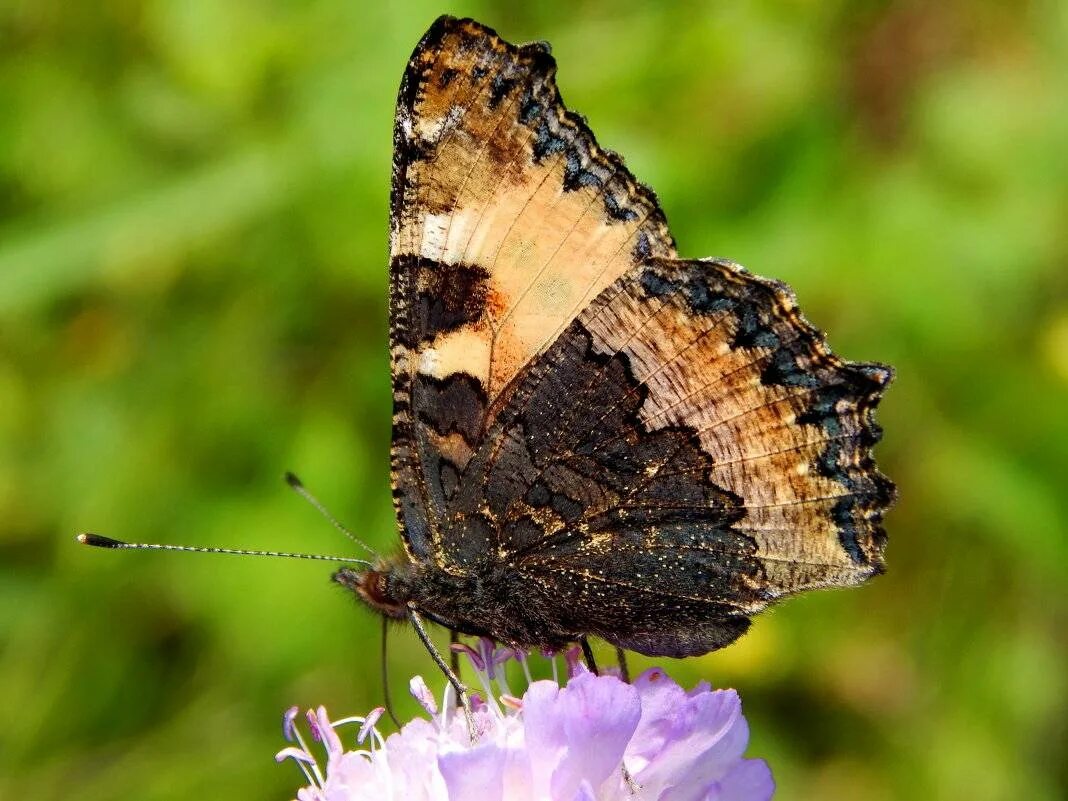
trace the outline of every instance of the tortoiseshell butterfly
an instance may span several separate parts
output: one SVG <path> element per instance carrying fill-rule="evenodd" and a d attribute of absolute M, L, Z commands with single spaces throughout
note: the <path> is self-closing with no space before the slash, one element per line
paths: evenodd
<path fill-rule="evenodd" d="M 872 413 L 893 373 L 886 365 L 842 361 L 798 311 L 790 289 L 720 259 L 682 260 L 653 193 L 634 179 L 619 156 L 600 147 L 582 118 L 565 108 L 554 81 L 555 63 L 544 43 L 515 47 L 473 20 L 441 17 L 418 44 L 403 78 L 396 112 L 390 240 L 390 331 L 393 401 L 392 476 L 402 556 L 366 567 L 339 569 L 334 578 L 384 615 L 411 619 L 427 643 L 420 616 L 457 631 L 524 647 L 557 648 L 592 635 L 643 654 L 682 657 L 725 647 L 748 629 L 751 617 L 784 596 L 814 588 L 859 584 L 883 569 L 883 516 L 896 490 L 876 469 L 870 450 L 881 435 Z M 90 536 L 92 544 L 119 544 Z"/>

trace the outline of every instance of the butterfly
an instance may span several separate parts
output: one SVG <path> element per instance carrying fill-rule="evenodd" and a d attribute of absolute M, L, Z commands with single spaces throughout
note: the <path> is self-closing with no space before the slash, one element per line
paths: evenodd
<path fill-rule="evenodd" d="M 872 415 L 894 372 L 887 365 L 845 361 L 832 354 L 822 334 L 802 317 L 790 288 L 720 259 L 682 259 L 652 191 L 635 180 L 619 156 L 600 147 L 582 117 L 565 108 L 554 81 L 556 64 L 543 42 L 514 47 L 477 21 L 443 16 L 416 46 L 401 83 L 395 119 L 390 232 L 390 338 L 393 406 L 391 463 L 394 503 L 403 552 L 392 560 L 127 542 L 87 533 L 77 541 L 96 547 L 290 557 L 351 563 L 332 576 L 386 619 L 407 618 L 454 687 L 471 724 L 466 689 L 430 641 L 424 618 L 460 634 L 485 636 L 513 647 L 555 651 L 578 641 L 592 666 L 589 636 L 647 655 L 686 657 L 725 647 L 747 631 L 752 617 L 783 597 L 810 589 L 857 585 L 884 570 L 884 514 L 895 498 L 895 485 L 877 470 L 871 451 L 882 434 Z M 295 477 L 289 483 L 347 534 Z"/>
<path fill-rule="evenodd" d="M 395 117 L 390 234 L 390 336 L 393 409 L 391 458 L 394 504 L 404 553 L 368 568 L 342 567 L 334 577 L 378 612 L 417 623 L 426 618 L 452 630 L 526 648 L 557 649 L 592 636 L 646 655 L 685 657 L 724 647 L 746 632 L 754 615 L 785 596 L 813 588 L 857 585 L 884 570 L 884 516 L 896 488 L 875 466 L 871 450 L 882 434 L 872 415 L 894 372 L 883 364 L 844 361 L 831 353 L 822 334 L 801 316 L 790 288 L 720 259 L 682 259 L 653 192 L 635 180 L 619 156 L 599 146 L 583 118 L 566 108 L 554 81 L 556 66 L 546 43 L 513 46 L 479 22 L 440 17 L 417 45 L 402 80 Z"/>

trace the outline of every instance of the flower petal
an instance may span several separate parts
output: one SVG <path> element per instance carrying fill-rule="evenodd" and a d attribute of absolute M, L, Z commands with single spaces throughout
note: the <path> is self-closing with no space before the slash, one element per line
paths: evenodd
<path fill-rule="evenodd" d="M 439 801 L 446 797 L 445 784 L 437 768 L 437 757 L 441 742 L 437 725 L 421 717 L 417 717 L 404 725 L 400 731 L 392 734 L 387 738 L 385 750 L 390 770 L 392 787 L 392 798 L 407 801 Z"/>
<path fill-rule="evenodd" d="M 644 673 L 630 686 L 611 676 L 592 674 L 576 661 L 576 673 L 563 689 L 554 681 L 531 682 L 521 700 L 510 696 L 501 676 L 497 682 L 506 698 L 505 704 L 473 704 L 477 740 L 473 745 L 465 719 L 448 703 L 443 714 L 412 720 L 383 741 L 374 728 L 383 710 L 377 707 L 365 717 L 352 717 L 332 722 L 323 706 L 308 714 L 308 724 L 327 752 L 325 771 L 321 771 L 294 725 L 294 711 L 287 711 L 283 719 L 284 735 L 297 737 L 297 745 L 282 749 L 276 759 L 293 758 L 303 769 L 310 784 L 299 792 L 301 801 L 373 801 L 398 798 L 407 801 L 634 801 L 635 788 L 628 785 L 620 768 L 624 755 L 629 773 L 640 787 L 637 798 L 650 801 L 769 801 L 775 786 L 766 762 L 743 759 L 749 732 L 735 691 L 711 691 L 704 682 L 687 693 L 658 668 Z M 375 736 L 370 750 L 344 751 L 335 726 L 355 722 L 361 724 L 357 742 Z M 499 661 L 506 652 L 483 641 L 479 658 L 487 665 Z M 416 699 L 432 704 L 433 700 L 424 682 L 416 677 L 410 685 Z"/>
<path fill-rule="evenodd" d="M 719 783 L 717 791 L 709 796 L 708 801 L 770 801 L 774 794 L 776 787 L 770 768 L 763 759 L 746 759 L 737 764 Z"/>
<path fill-rule="evenodd" d="M 550 785 L 552 798 L 568 801 L 574 798 L 584 780 L 594 787 L 598 787 L 621 766 L 624 751 L 639 722 L 641 711 L 638 690 L 614 677 L 584 673 L 574 677 L 560 693 L 556 711 L 562 722 L 567 747 L 564 756 L 552 777 Z"/>
<path fill-rule="evenodd" d="M 346 752 L 331 768 L 322 792 L 325 801 L 378 801 L 389 798 L 389 782 L 388 767 L 382 762 L 377 763 L 362 752 Z"/>
<path fill-rule="evenodd" d="M 627 749 L 628 764 L 635 772 L 639 771 L 660 752 L 673 733 L 680 708 L 686 703 L 686 692 L 660 668 L 650 668 L 634 680 L 633 685 L 639 694 L 642 712 L 638 727 Z"/>
<path fill-rule="evenodd" d="M 449 801 L 503 801 L 503 787 L 505 756 L 501 749 L 493 742 L 478 745 L 468 750 L 459 750 L 441 754 L 437 758 L 438 768 L 444 780 Z"/>
<path fill-rule="evenodd" d="M 548 797 L 550 779 L 563 756 L 567 743 L 562 720 L 556 711 L 561 689 L 554 681 L 544 680 L 532 683 L 523 697 L 523 730 L 532 776 L 532 795 L 538 799 Z"/>
<path fill-rule="evenodd" d="M 740 701 L 735 691 L 715 691 L 687 698 L 677 711 L 671 735 L 657 754 L 635 777 L 651 796 L 666 801 L 698 801 L 740 761 L 748 740 L 748 727 L 740 712 Z"/>

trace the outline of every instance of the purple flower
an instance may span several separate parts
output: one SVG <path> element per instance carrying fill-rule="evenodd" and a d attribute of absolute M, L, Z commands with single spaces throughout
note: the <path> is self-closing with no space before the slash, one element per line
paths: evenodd
<path fill-rule="evenodd" d="M 322 707 L 308 716 L 309 726 L 327 759 L 321 766 L 293 724 L 293 710 L 284 717 L 284 733 L 297 744 L 281 750 L 276 759 L 293 758 L 309 782 L 297 794 L 298 801 L 446 801 L 764 801 L 773 797 L 774 783 L 764 760 L 743 758 L 749 731 L 734 690 L 713 691 L 703 683 L 687 693 L 658 667 L 647 671 L 629 685 L 611 675 L 595 676 L 577 662 L 565 687 L 553 681 L 532 681 L 521 699 L 507 692 L 500 664 L 508 655 L 485 646 L 470 659 L 487 694 L 473 705 L 477 738 L 472 743 L 463 715 L 457 714 L 449 686 L 438 706 L 420 677 L 412 680 L 411 691 L 431 717 L 412 720 L 385 739 L 376 727 L 381 708 L 366 716 L 331 721 Z M 349 723 L 359 726 L 353 750 L 346 751 L 338 730 Z M 495 683 L 504 693 L 499 698 L 489 693 Z M 515 655 L 525 665 L 526 656 Z"/>

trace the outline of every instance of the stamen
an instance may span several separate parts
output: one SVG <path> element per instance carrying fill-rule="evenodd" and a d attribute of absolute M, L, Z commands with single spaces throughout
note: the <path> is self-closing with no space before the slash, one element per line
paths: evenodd
<path fill-rule="evenodd" d="M 277 762 L 282 763 L 286 758 L 291 758 L 300 763 L 314 764 L 315 760 L 310 754 L 296 747 L 289 746 L 279 751 L 275 757 Z"/>
<path fill-rule="evenodd" d="M 277 762 L 281 763 L 287 758 L 292 758 L 299 767 L 308 783 L 310 785 L 322 787 L 322 778 L 317 766 L 315 760 L 310 754 L 303 750 L 292 747 L 287 747 L 278 752 L 275 757 Z M 309 763 L 315 772 L 315 776 L 308 768 Z"/>
<path fill-rule="evenodd" d="M 580 647 L 576 645 L 567 649 L 564 654 L 567 667 L 568 679 L 573 678 L 581 672 L 588 672 L 586 666 L 582 663 L 580 658 L 582 652 Z"/>
<path fill-rule="evenodd" d="M 309 709 L 305 714 L 306 720 L 313 738 L 316 742 L 323 743 L 323 738 L 322 734 L 319 730 L 318 722 L 313 711 Z"/>
<path fill-rule="evenodd" d="M 321 767 L 316 760 L 321 751 L 308 749 L 295 722 L 298 712 L 294 707 L 284 712 L 282 726 L 285 739 L 301 744 L 284 747 L 275 757 L 280 762 L 291 758 L 299 767 L 307 783 L 296 796 L 307 801 L 325 801 L 326 797 L 347 797 L 357 789 L 349 783 L 357 776 L 373 785 L 376 797 L 391 798 L 403 787 L 412 788 L 413 764 L 395 765 L 394 753 L 403 761 L 412 756 L 415 741 L 431 760 L 415 760 L 419 765 L 428 764 L 429 776 L 435 776 L 435 755 L 456 753 L 486 737 L 491 739 L 490 746 L 508 751 L 530 747 L 536 743 L 524 741 L 528 726 L 548 725 L 555 710 L 548 705 L 554 693 L 532 694 L 530 704 L 539 703 L 538 714 L 526 709 L 525 698 L 504 690 L 490 697 L 481 690 L 469 694 L 473 713 L 469 728 L 461 723 L 455 703 L 455 685 L 444 681 L 440 707 L 421 676 L 411 679 L 409 691 L 430 716 L 431 726 L 414 725 L 397 738 L 399 747 L 385 741 L 377 726 L 387 709 L 378 706 L 363 716 L 352 716 L 331 721 L 323 706 L 307 713 L 308 729 L 328 755 Z M 616 725 L 612 713 L 614 704 L 633 703 L 634 687 L 619 688 L 619 683 L 590 673 L 579 657 L 578 649 L 569 649 L 565 656 L 570 674 L 579 676 L 578 698 L 597 707 L 578 710 L 562 710 L 560 714 L 606 719 L 606 724 Z M 477 671 L 483 688 L 506 688 L 504 662 L 515 657 L 531 685 L 530 654 L 505 647 L 490 647 L 485 642 L 478 657 L 484 665 L 503 668 L 491 678 L 487 670 Z M 741 716 L 736 695 L 733 704 L 721 709 L 714 724 L 705 724 L 700 732 L 701 742 L 718 742 L 730 734 Z M 628 757 L 624 749 L 620 751 L 621 764 L 616 768 L 624 784 L 634 801 L 641 797 L 641 790 L 632 777 L 648 762 Z M 340 726 L 358 725 L 352 749 L 343 752 Z M 610 693 L 589 695 L 585 683 L 593 680 L 609 685 Z M 766 770 L 759 799 L 769 799 L 772 788 Z M 577 733 L 583 737 L 599 736 L 597 728 Z M 706 781 L 707 775 L 695 767 L 695 780 Z M 575 796 L 593 800 L 592 792 L 587 789 Z M 648 676 L 667 678 L 663 671 L 652 671 Z M 516 794 L 521 795 L 530 788 L 515 786 Z M 692 692 L 712 692 L 701 685 Z M 612 705 L 605 709 L 599 698 Z M 690 738 L 689 730 L 680 734 Z M 692 693 L 675 693 L 681 697 Z"/>
<path fill-rule="evenodd" d="M 454 652 L 466 655 L 471 663 L 473 669 L 476 674 L 483 689 L 488 703 L 491 704 L 496 716 L 500 718 L 501 711 L 495 699 L 495 694 L 492 688 L 492 672 L 494 668 L 493 652 L 494 644 L 492 640 L 484 637 L 479 639 L 479 652 L 464 643 L 453 643 L 449 646 Z"/>
<path fill-rule="evenodd" d="M 486 637 L 480 637 L 478 643 L 479 643 L 478 652 L 480 656 L 489 680 L 492 681 L 496 679 L 495 645 L 494 641 Z"/>
<path fill-rule="evenodd" d="M 316 784 L 321 787 L 325 785 L 325 780 L 321 772 L 317 763 L 313 758 L 311 764 L 311 769 L 314 774 L 314 778 L 309 777 L 309 784 Z M 292 724 L 292 731 L 300 749 L 305 753 L 310 755 L 310 750 L 301 735 L 299 729 Z M 307 775 L 308 771 L 307 768 L 302 764 L 302 769 Z"/>
<path fill-rule="evenodd" d="M 446 681 L 443 693 L 441 707 L 441 716 L 439 722 L 439 732 L 444 732 L 448 721 L 450 710 L 455 709 L 454 696 L 455 691 L 450 682 Z M 475 701 L 473 693 L 469 699 L 473 710 Z"/>
<path fill-rule="evenodd" d="M 522 669 L 528 686 L 533 683 L 533 678 L 529 668 L 528 661 L 529 653 L 521 650 L 522 649 L 515 649 L 515 657 L 520 664 Z"/>
<path fill-rule="evenodd" d="M 500 696 L 501 703 L 506 707 L 518 711 L 522 711 L 522 700 L 512 695 L 505 694 Z"/>
<path fill-rule="evenodd" d="M 559 678 L 557 664 L 556 660 L 557 652 L 556 650 L 548 649 L 542 649 L 541 652 L 544 657 L 550 660 L 553 680 L 555 683 L 559 684 Z"/>
<path fill-rule="evenodd" d="M 319 731 L 323 739 L 323 743 L 328 753 L 328 758 L 333 759 L 343 753 L 343 747 L 340 738 L 334 729 L 331 723 L 327 712 L 324 706 L 320 705 L 316 710 L 316 715 Z"/>
<path fill-rule="evenodd" d="M 351 752 L 370 758 L 374 757 L 376 744 L 384 748 L 385 741 L 376 728 L 376 724 L 385 711 L 385 707 L 377 707 L 369 712 L 367 716 L 351 716 L 333 721 L 330 725 L 335 730 L 341 726 L 355 723 L 360 725 L 357 736 L 357 745 L 362 744 L 367 737 L 371 736 L 369 749 L 355 749 Z"/>
<path fill-rule="evenodd" d="M 509 647 L 502 646 L 494 649 L 491 661 L 494 667 L 494 671 L 499 688 L 505 694 L 512 694 L 507 679 L 507 671 L 503 668 L 498 671 L 496 668 L 504 664 L 516 657 L 516 650 Z M 490 678 L 494 678 L 493 673 Z"/>
<path fill-rule="evenodd" d="M 341 726 L 351 724 L 363 724 L 366 719 L 364 716 L 351 716 L 339 719 L 330 723 L 331 727 L 335 728 L 335 729 Z"/>
<path fill-rule="evenodd" d="M 284 713 L 283 720 L 283 735 L 286 740 L 290 742 L 295 742 L 297 738 L 294 723 L 295 719 L 299 713 L 299 707 L 293 706 Z"/>
<path fill-rule="evenodd" d="M 475 671 L 481 671 L 485 670 L 485 663 L 479 653 L 465 643 L 458 642 L 450 644 L 450 650 L 456 653 L 466 655 L 470 660 Z"/>
<path fill-rule="evenodd" d="M 412 678 L 409 683 L 409 691 L 412 696 L 432 718 L 436 715 L 438 711 L 433 694 L 429 689 L 425 681 L 422 677 L 417 675 Z"/>
<path fill-rule="evenodd" d="M 498 718 L 503 714 L 495 699 L 491 683 L 486 672 L 481 670 L 475 672 L 483 688 L 486 698 L 486 703 L 491 706 L 495 714 Z"/>
<path fill-rule="evenodd" d="M 374 732 L 377 722 L 385 711 L 385 707 L 376 707 L 365 718 L 357 734 L 357 743 L 362 744 L 368 736 Z M 371 742 L 373 747 L 374 738 L 372 737 Z"/>

